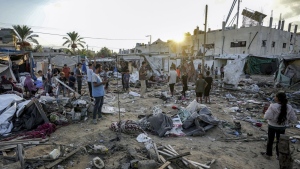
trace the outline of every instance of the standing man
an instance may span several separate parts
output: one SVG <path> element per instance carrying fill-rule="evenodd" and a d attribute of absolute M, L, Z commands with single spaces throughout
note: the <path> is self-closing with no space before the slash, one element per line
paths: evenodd
<path fill-rule="evenodd" d="M 70 68 L 66 65 L 68 64 L 64 64 L 62 71 L 63 72 L 64 72 L 66 78 L 69 79 L 70 72 Z"/>
<path fill-rule="evenodd" d="M 94 64 L 90 63 L 87 65 L 89 66 L 87 70 L 87 78 L 89 93 L 90 93 L 90 97 L 92 97 L 92 83 L 93 69 L 93 65 Z"/>
<path fill-rule="evenodd" d="M 171 66 L 170 69 L 169 76 L 168 74 L 168 79 L 170 90 L 172 96 L 173 98 L 174 92 L 174 87 L 176 82 L 177 72 L 175 70 L 175 66 Z"/>
<path fill-rule="evenodd" d="M 19 74 L 19 66 L 14 62 L 12 62 L 12 69 L 17 82 L 20 83 Z"/>
<path fill-rule="evenodd" d="M 141 98 L 145 98 L 144 95 L 146 91 L 146 77 L 147 73 L 146 64 L 148 64 L 144 61 L 143 60 L 142 65 L 139 71 L 139 78 L 141 85 L 141 93 L 140 91 Z"/>
<path fill-rule="evenodd" d="M 102 114 L 102 108 L 104 100 L 105 91 L 104 89 L 104 85 L 108 82 L 102 80 L 99 74 L 100 74 L 102 70 L 102 66 L 99 64 L 98 63 L 95 67 L 95 73 L 93 73 L 92 80 L 92 95 L 95 99 L 95 104 L 93 112 L 93 123 L 96 124 L 97 124 L 97 120 L 96 117 L 98 113 L 98 119 L 102 118 L 101 112 Z"/>
<path fill-rule="evenodd" d="M 221 68 L 220 66 L 221 79 L 225 78 L 224 77 L 224 64 L 222 64 Z"/>
<path fill-rule="evenodd" d="M 82 78 L 83 76 L 81 68 L 82 68 L 82 64 L 80 63 L 78 63 L 77 66 L 76 73 L 77 83 L 78 87 L 77 85 L 78 91 L 77 92 L 81 95 L 82 82 Z"/>

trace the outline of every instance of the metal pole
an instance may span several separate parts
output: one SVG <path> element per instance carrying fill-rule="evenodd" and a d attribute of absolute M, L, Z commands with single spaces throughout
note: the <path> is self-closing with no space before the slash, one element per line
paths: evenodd
<path fill-rule="evenodd" d="M 205 63 L 205 52 L 206 54 L 205 50 L 206 40 L 206 36 L 207 22 L 207 17 L 208 5 L 206 5 L 205 8 L 205 22 L 204 26 L 205 24 L 204 35 L 204 39 L 203 50 L 202 65 L 202 73 L 204 73 L 205 69 L 204 67 Z"/>
<path fill-rule="evenodd" d="M 237 23 L 236 24 L 238 29 L 239 21 L 239 14 L 240 4 L 240 0 L 238 0 L 238 4 L 237 13 Z"/>

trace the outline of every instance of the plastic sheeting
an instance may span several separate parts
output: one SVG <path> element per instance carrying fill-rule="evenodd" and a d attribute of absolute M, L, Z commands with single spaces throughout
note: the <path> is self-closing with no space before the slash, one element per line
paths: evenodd
<path fill-rule="evenodd" d="M 139 73 L 140 72 L 137 71 L 133 72 L 130 76 L 130 82 L 132 83 L 136 83 L 137 80 L 138 82 L 139 78 Z"/>
<path fill-rule="evenodd" d="M 11 103 L 15 101 L 20 101 L 24 99 L 14 94 L 2 94 L 4 95 L 0 95 L 0 113 L 10 105 L 11 105 Z"/>
<path fill-rule="evenodd" d="M 240 77 L 243 73 L 243 69 L 245 64 L 246 58 L 239 58 L 241 59 L 237 59 L 228 64 L 224 67 L 224 81 L 225 83 L 234 85 L 236 88 L 239 82 Z"/>
<path fill-rule="evenodd" d="M 13 105 L 0 115 L 0 135 L 4 135 L 5 134 L 10 133 L 13 127 L 13 125 L 11 121 L 11 120 L 13 117 L 17 108 L 17 106 L 15 102 Z"/>
<path fill-rule="evenodd" d="M 161 75 L 161 69 L 163 68 L 162 59 L 163 58 L 159 58 L 153 57 L 145 56 L 145 58 L 149 64 L 154 74 L 154 75 L 159 76 Z"/>

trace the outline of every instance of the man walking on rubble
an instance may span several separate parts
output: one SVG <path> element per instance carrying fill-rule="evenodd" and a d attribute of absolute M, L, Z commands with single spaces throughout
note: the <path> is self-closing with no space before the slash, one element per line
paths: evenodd
<path fill-rule="evenodd" d="M 141 96 L 139 97 L 144 98 L 144 95 L 146 91 L 146 79 L 147 73 L 146 64 L 148 64 L 144 61 L 143 60 L 142 65 L 139 71 L 139 78 L 141 85 L 141 90 L 140 94 Z"/>
<path fill-rule="evenodd" d="M 98 113 L 98 119 L 100 120 L 102 117 L 101 112 L 102 114 L 102 107 L 103 105 L 105 92 L 104 87 L 107 82 L 108 81 L 103 81 L 101 77 L 100 78 L 100 74 L 102 71 L 102 66 L 99 64 L 98 63 L 95 67 L 95 73 L 93 73 L 92 80 L 92 96 L 93 96 L 95 100 L 95 104 L 93 112 L 93 123 L 96 124 L 97 124 L 97 120 L 96 117 Z"/>

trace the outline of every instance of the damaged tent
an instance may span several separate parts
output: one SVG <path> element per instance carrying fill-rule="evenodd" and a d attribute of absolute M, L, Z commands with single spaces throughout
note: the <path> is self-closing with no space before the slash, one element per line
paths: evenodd
<path fill-rule="evenodd" d="M 6 75 L 4 76 L 8 77 L 12 77 L 16 82 L 16 79 L 11 68 L 11 63 L 9 55 L 4 54 L 0 54 L 0 76 Z"/>
<path fill-rule="evenodd" d="M 284 87 L 289 87 L 299 83 L 300 81 L 300 55 L 292 57 L 290 56 L 285 56 L 281 58 L 280 64 L 278 69 L 275 75 L 275 83 L 276 85 L 280 85 Z"/>
<path fill-rule="evenodd" d="M 265 57 L 252 56 L 248 56 L 245 64 L 244 71 L 247 74 L 256 74 L 269 75 L 274 74 L 278 67 L 278 60 L 277 58 Z"/>
<path fill-rule="evenodd" d="M 6 136 L 8 134 L 12 132 L 15 132 L 23 130 L 32 130 L 39 126 L 39 125 L 49 121 L 39 102 L 35 99 L 31 100 L 25 100 L 22 98 L 14 94 L 3 94 L 5 95 L 0 95 L 0 102 L 2 103 L 0 107 L 0 135 Z"/>

